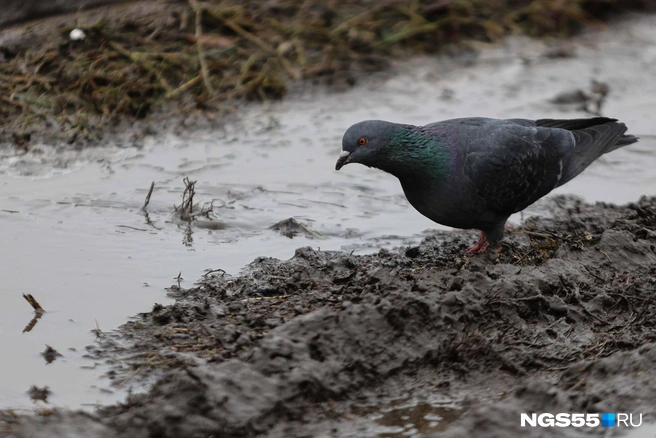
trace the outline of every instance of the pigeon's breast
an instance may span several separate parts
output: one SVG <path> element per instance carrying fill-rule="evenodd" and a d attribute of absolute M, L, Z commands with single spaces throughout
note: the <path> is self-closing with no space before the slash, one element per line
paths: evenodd
<path fill-rule="evenodd" d="M 470 186 L 471 183 L 462 176 L 456 173 L 448 181 L 441 184 L 437 184 L 425 181 L 413 183 L 401 180 L 402 187 L 409 202 L 418 212 L 437 223 L 455 228 L 468 229 L 475 228 L 479 229 L 490 227 L 499 221 L 498 215 L 486 208 L 484 202 Z"/>

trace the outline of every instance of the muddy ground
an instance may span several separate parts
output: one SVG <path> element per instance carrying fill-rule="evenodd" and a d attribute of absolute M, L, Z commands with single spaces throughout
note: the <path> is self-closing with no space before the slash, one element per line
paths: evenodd
<path fill-rule="evenodd" d="M 519 427 L 520 412 L 641 412 L 645 424 L 656 420 L 656 245 L 656 197 L 646 198 L 625 206 L 585 203 L 573 198 L 559 197 L 553 199 L 551 218 L 530 218 L 521 230 L 512 230 L 500 254 L 463 255 L 475 237 L 469 232 L 435 232 L 418 246 L 360 256 L 301 247 L 289 261 L 259 257 L 237 278 L 211 271 L 194 289 L 171 288 L 177 302 L 140 315 L 88 352 L 96 358 L 114 358 L 116 383 L 120 385 L 156 378 L 152 391 L 131 397 L 123 404 L 102 409 L 94 414 L 55 411 L 46 416 L 25 418 L 11 428 L 10 437 L 213 437 L 416 436 L 463 437 L 554 436 L 551 429 Z M 400 415 L 396 420 L 385 417 L 400 401 L 415 400 L 410 409 L 418 418 Z M 565 436 L 612 434 L 620 429 L 558 429 Z M 398 426 L 380 434 L 380 421 Z"/>

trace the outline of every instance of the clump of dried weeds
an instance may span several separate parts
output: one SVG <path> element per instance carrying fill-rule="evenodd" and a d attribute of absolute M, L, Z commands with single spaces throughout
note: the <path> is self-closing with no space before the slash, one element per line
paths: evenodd
<path fill-rule="evenodd" d="M 98 140 L 108 124 L 123 120 L 139 119 L 164 106 L 180 114 L 195 109 L 231 110 L 230 102 L 246 99 L 262 100 L 282 98 L 290 80 L 315 79 L 331 84 L 351 85 L 359 72 L 383 69 L 391 58 L 438 51 L 448 44 L 470 39 L 494 41 L 509 33 L 568 36 L 583 25 L 605 19 L 620 9 L 654 7 L 652 0 L 413 0 L 332 0 L 246 0 L 190 0 L 186 3 L 164 4 L 157 2 L 108 9 L 104 12 L 80 12 L 77 16 L 50 26 L 44 23 L 29 26 L 21 43 L 0 47 L 5 62 L 0 62 L 0 114 L 5 121 L 0 137 L 0 142 L 15 142 L 34 132 L 58 131 L 57 140 Z M 86 38 L 72 42 L 68 35 L 75 28 L 83 29 Z"/>

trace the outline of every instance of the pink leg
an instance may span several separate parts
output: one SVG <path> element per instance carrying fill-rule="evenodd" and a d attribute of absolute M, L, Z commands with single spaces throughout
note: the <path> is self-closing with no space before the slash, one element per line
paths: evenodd
<path fill-rule="evenodd" d="M 486 251 L 489 245 L 486 234 L 482 231 L 481 230 L 479 239 L 477 243 L 467 251 L 467 255 L 468 254 L 482 253 Z"/>

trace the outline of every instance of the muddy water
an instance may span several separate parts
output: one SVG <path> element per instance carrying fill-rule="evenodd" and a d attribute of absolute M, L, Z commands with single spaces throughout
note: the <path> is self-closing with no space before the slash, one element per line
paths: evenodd
<path fill-rule="evenodd" d="M 37 147 L 25 155 L 0 150 L 0 277 L 0 349 L 3 358 L 0 379 L 0 407 L 31 407 L 26 391 L 31 384 L 50 386 L 52 404 L 70 406 L 109 402 L 123 396 L 122 391 L 107 392 L 108 381 L 97 379 L 104 369 L 83 358 L 84 346 L 94 341 L 93 329 L 109 330 L 125 321 L 126 316 L 150 309 L 154 302 L 166 302 L 165 290 L 181 272 L 183 286 L 189 286 L 208 269 L 221 268 L 233 274 L 257 256 L 290 257 L 299 245 L 362 252 L 418 241 L 425 230 L 438 227 L 408 206 L 394 177 L 356 165 L 334 172 L 342 132 L 354 121 L 375 118 L 418 124 L 459 116 L 522 117 L 586 117 L 582 110 L 548 103 L 558 92 L 589 88 L 591 78 L 606 82 L 612 88 L 602 113 L 623 119 L 642 142 L 601 159 L 575 180 L 556 192 L 619 203 L 634 200 L 656 188 L 656 127 L 652 124 L 656 93 L 656 18 L 640 17 L 576 39 L 574 58 L 545 58 L 547 44 L 523 39 L 509 39 L 502 46 L 482 47 L 478 56 L 416 60 L 397 66 L 394 76 L 377 79 L 342 94 L 311 92 L 278 104 L 262 105 L 242 111 L 237 121 L 221 129 L 175 135 L 163 129 L 138 149 L 119 145 L 76 152 Z M 212 205 L 212 212 L 190 226 L 173 214 L 173 205 L 180 205 L 185 176 L 197 181 L 195 199 L 199 207 Z M 22 333 L 33 313 L 20 294 L 32 293 L 48 311 L 29 332 Z M 269 227 L 292 216 L 313 232 L 300 231 L 292 240 Z M 48 365 L 40 355 L 47 343 L 64 355 Z M 146 215 L 140 209 L 151 181 L 157 182 Z M 429 423 L 445 412 L 426 412 L 420 407 L 412 407 Z M 399 426 L 386 421 L 390 413 L 382 413 L 381 428 Z"/>
<path fill-rule="evenodd" d="M 443 397 L 434 393 L 428 400 L 417 400 L 416 398 L 407 396 L 390 402 L 382 407 L 378 406 L 363 406 L 358 409 L 353 409 L 351 413 L 369 422 L 367 429 L 382 438 L 390 438 L 435 433 L 443 430 L 449 424 L 460 416 L 462 412 L 461 405 L 451 398 Z"/>

